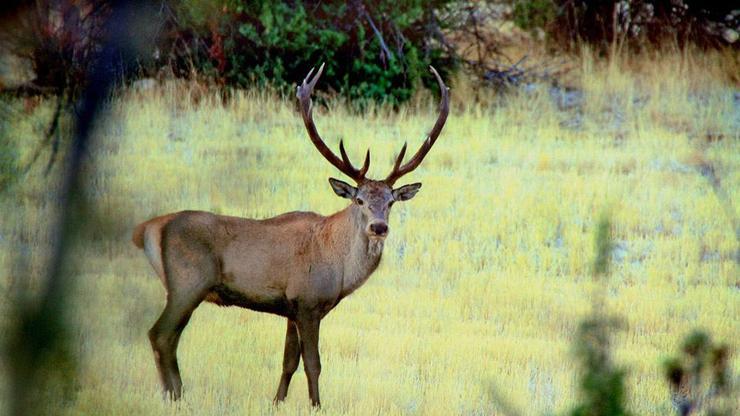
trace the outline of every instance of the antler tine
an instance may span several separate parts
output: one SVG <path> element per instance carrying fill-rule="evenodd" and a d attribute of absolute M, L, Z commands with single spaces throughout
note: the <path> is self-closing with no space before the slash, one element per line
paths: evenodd
<path fill-rule="evenodd" d="M 343 159 L 340 159 L 329 149 L 320 136 L 312 119 L 312 103 L 311 96 L 313 89 L 323 72 L 324 66 L 323 62 L 315 76 L 311 78 L 315 68 L 311 69 L 302 83 L 297 89 L 297 95 L 300 105 L 300 112 L 311 141 L 324 158 L 343 173 L 357 182 L 363 181 L 369 162 L 369 154 L 366 160 L 362 170 L 356 169 L 349 160 L 344 149 L 343 142 L 340 140 L 340 152 Z"/>
<path fill-rule="evenodd" d="M 340 139 L 339 148 L 341 157 L 343 162 L 348 165 L 352 165 L 349 159 L 343 144 L 343 139 Z"/>
<path fill-rule="evenodd" d="M 441 95 L 440 104 L 440 112 L 437 120 L 420 148 L 406 164 L 400 166 L 406 151 L 406 143 L 402 149 L 391 172 L 385 180 L 390 186 L 399 178 L 417 168 L 436 141 L 445 124 L 449 111 L 449 89 L 444 83 L 442 79 L 434 67 L 430 66 L 430 71 L 434 74 L 439 86 Z"/>
<path fill-rule="evenodd" d="M 393 172 L 397 171 L 402 162 L 405 155 L 405 153 L 407 149 L 407 142 L 405 142 L 395 161 L 392 171 Z"/>
<path fill-rule="evenodd" d="M 366 156 L 362 167 L 360 170 L 360 175 L 364 178 L 369 168 L 370 160 L 370 151 L 371 150 L 367 149 Z"/>
<path fill-rule="evenodd" d="M 311 77 L 315 69 L 315 67 L 312 67 L 307 75 L 304 79 L 302 83 L 302 86 L 305 86 Z M 323 72 L 323 64 L 324 66 L 323 62 L 322 65 L 320 68 L 320 72 Z"/>
<path fill-rule="evenodd" d="M 370 161 L 370 152 L 368 148 L 366 155 L 362 168 L 358 170 L 358 174 L 360 178 L 364 178 L 368 170 Z M 340 146 L 339 144 L 340 154 L 342 159 L 344 163 L 350 166 L 355 170 L 357 170 L 351 162 L 348 157 L 345 149 L 343 144 L 343 140 L 340 140 Z"/>

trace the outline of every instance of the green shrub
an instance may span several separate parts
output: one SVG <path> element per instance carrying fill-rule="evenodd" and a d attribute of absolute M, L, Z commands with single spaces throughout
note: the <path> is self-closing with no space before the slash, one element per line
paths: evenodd
<path fill-rule="evenodd" d="M 528 31 L 532 31 L 536 29 L 545 29 L 548 24 L 555 18 L 556 12 L 555 4 L 550 0 L 516 0 L 513 6 L 512 15 L 514 23 L 521 28 Z"/>
<path fill-rule="evenodd" d="M 580 400 L 576 407 L 568 414 L 572 416 L 626 416 L 631 415 L 626 408 L 625 376 L 627 371 L 614 364 L 612 357 L 611 346 L 612 333 L 623 325 L 619 319 L 602 316 L 593 316 L 580 323 L 575 344 L 575 354 L 580 365 L 582 373 L 580 380 Z"/>
<path fill-rule="evenodd" d="M 726 416 L 732 415 L 733 399 L 737 393 L 732 384 L 733 378 L 731 364 L 731 349 L 729 345 L 721 343 L 714 343 L 709 334 L 701 330 L 694 330 L 685 337 L 679 354 L 666 359 L 663 364 L 664 374 L 670 388 L 671 400 L 678 415 L 685 416 L 704 412 L 709 415 Z"/>
<path fill-rule="evenodd" d="M 385 0 L 376 2 L 245 0 L 230 0 L 220 10 L 201 0 L 182 1 L 176 8 L 181 29 L 193 32 L 202 42 L 190 42 L 200 48 L 192 53 L 197 56 L 190 60 L 199 72 L 214 76 L 228 85 L 240 87 L 269 84 L 289 93 L 297 82 L 303 79 L 310 68 L 326 63 L 321 89 L 335 90 L 355 101 L 373 100 L 397 104 L 409 99 L 424 77 L 432 86 L 433 82 L 426 67 L 432 63 L 442 74 L 450 72 L 454 59 L 444 56 L 440 45 L 436 44 L 429 22 L 436 22 L 435 8 L 442 8 L 449 0 L 426 2 L 419 0 Z"/>
<path fill-rule="evenodd" d="M 581 369 L 580 382 L 580 397 L 577 405 L 570 411 L 569 416 L 627 416 L 631 414 L 626 408 L 625 369 L 614 363 L 612 351 L 612 343 L 613 333 L 624 326 L 620 318 L 607 315 L 603 293 L 596 292 L 594 296 L 591 315 L 581 321 L 575 339 L 575 356 Z M 595 256 L 592 275 L 605 289 L 610 273 L 610 263 L 613 247 L 612 225 L 610 213 L 605 211 L 597 223 L 595 238 Z"/>

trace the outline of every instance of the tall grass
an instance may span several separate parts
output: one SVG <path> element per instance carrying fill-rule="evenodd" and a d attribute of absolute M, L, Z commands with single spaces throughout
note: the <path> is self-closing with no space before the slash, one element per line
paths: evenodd
<path fill-rule="evenodd" d="M 615 338 L 615 360 L 628 366 L 629 407 L 637 414 L 668 414 L 671 410 L 668 388 L 661 376 L 660 361 L 681 333 L 700 325 L 720 339 L 733 339 L 740 330 L 737 243 L 729 215 L 698 168 L 698 161 L 711 163 L 731 201 L 740 201 L 740 148 L 738 105 L 719 67 L 700 64 L 702 58 L 665 56 L 641 69 L 627 62 L 603 64 L 588 55 L 572 75 L 572 83 L 583 91 L 583 106 L 560 109 L 547 87 L 477 102 L 469 100 L 475 88 L 461 79 L 451 86 L 456 107 L 433 151 L 408 180 L 425 183 L 415 200 L 394 206 L 383 262 L 368 283 L 329 315 L 322 326 L 322 393 L 324 414 L 496 414 L 498 395 L 530 414 L 564 411 L 572 406 L 577 389 L 576 366 L 567 353 L 580 319 L 590 310 L 592 233 L 602 207 L 612 206 L 615 244 L 605 301 L 612 313 L 625 317 L 626 329 Z M 216 94 L 172 82 L 151 90 L 125 90 L 112 102 L 108 119 L 99 126 L 93 161 L 87 167 L 89 194 L 95 204 L 86 243 L 77 248 L 79 282 L 70 314 L 78 324 L 71 341 L 82 364 L 73 400 L 52 390 L 40 399 L 50 414 L 309 414 L 305 377 L 296 376 L 286 404 L 274 408 L 271 401 L 279 380 L 284 324 L 277 316 L 202 304 L 180 342 L 179 357 L 185 385 L 184 401 L 174 404 L 162 401 L 146 333 L 163 306 L 164 292 L 142 254 L 130 244 L 130 231 L 139 222 L 157 214 L 184 209 L 203 209 L 231 215 L 262 218 L 293 210 L 313 210 L 326 215 L 346 205 L 330 191 L 326 177 L 339 175 L 313 148 L 296 113 L 294 99 L 260 91 L 237 92 L 225 105 Z M 381 106 L 358 114 L 330 98 L 314 117 L 325 140 L 334 148 L 343 137 L 353 161 L 372 148 L 371 178 L 385 176 L 404 140 L 417 147 L 436 116 L 435 99 L 422 94 L 398 112 Z M 33 275 L 1 279 L 2 292 L 42 275 L 55 180 L 38 166 L 0 198 L 0 269 L 9 271 L 17 248 L 27 251 Z M 31 155 L 53 103 L 46 103 L 31 113 L 7 122 L 22 159 Z M 8 325 L 8 302 L 0 302 L 0 324 Z M 7 400 L 7 383 L 0 377 L 0 401 Z"/>

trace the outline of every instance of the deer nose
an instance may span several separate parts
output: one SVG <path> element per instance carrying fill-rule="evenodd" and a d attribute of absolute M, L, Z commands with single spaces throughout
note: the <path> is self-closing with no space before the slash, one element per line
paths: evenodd
<path fill-rule="evenodd" d="M 386 236 L 388 232 L 388 225 L 384 222 L 374 222 L 369 225 L 369 229 L 371 233 L 377 236 Z"/>

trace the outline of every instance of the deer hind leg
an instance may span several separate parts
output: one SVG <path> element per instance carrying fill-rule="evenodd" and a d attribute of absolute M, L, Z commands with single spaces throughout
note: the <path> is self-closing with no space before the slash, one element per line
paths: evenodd
<path fill-rule="evenodd" d="M 193 311 L 199 304 L 200 300 L 192 299 L 184 301 L 178 301 L 169 297 L 167 303 L 161 315 L 149 332 L 149 337 L 154 354 L 156 364 L 162 385 L 166 395 L 174 400 L 180 399 L 182 391 L 182 383 L 176 353 L 177 348 L 182 331 L 187 324 Z"/>
<path fill-rule="evenodd" d="M 299 364 L 301 351 L 300 341 L 296 324 L 293 320 L 287 319 L 287 326 L 283 361 L 283 370 L 278 390 L 274 400 L 276 403 L 284 400 L 287 395 L 288 389 L 291 379 Z"/>
<path fill-rule="evenodd" d="M 172 256 L 176 260 L 170 260 L 166 264 L 168 283 L 167 303 L 161 315 L 149 332 L 149 336 L 162 385 L 166 394 L 174 400 L 180 399 L 182 392 L 182 382 L 176 353 L 180 337 L 193 312 L 209 292 L 214 283 L 217 270 L 216 262 L 206 253 L 200 254 L 191 252 L 187 261 L 177 261 L 176 256 Z"/>
<path fill-rule="evenodd" d="M 301 353 L 304 364 L 304 369 L 307 374 L 309 395 L 312 405 L 316 407 L 320 407 L 319 389 L 319 377 L 321 370 L 321 366 L 318 346 L 319 340 L 319 336 L 320 318 L 310 317 L 301 318 L 300 315 L 297 321 L 297 326 L 300 338 Z"/>

